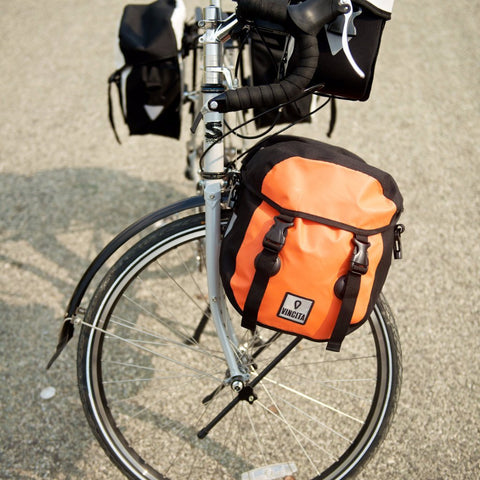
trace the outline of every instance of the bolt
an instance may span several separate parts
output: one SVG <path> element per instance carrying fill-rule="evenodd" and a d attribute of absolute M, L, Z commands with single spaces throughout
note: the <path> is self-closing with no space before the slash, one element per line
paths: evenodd
<path fill-rule="evenodd" d="M 217 110 L 218 106 L 218 105 L 217 101 L 213 100 L 209 102 L 209 106 L 211 110 Z"/>
<path fill-rule="evenodd" d="M 239 381 L 234 381 L 232 384 L 232 389 L 238 393 L 239 392 L 243 389 L 243 382 Z"/>

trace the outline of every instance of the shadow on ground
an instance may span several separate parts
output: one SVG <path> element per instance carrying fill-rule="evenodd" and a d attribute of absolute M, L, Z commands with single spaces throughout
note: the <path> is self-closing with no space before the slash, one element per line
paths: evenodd
<path fill-rule="evenodd" d="M 0 177 L 0 235 L 2 247 L 0 251 L 3 273 L 0 277 L 0 336 L 9 341 L 0 343 L 1 354 L 7 361 L 1 366 L 2 388 L 0 402 L 5 417 L 10 419 L 4 426 L 2 452 L 2 478 L 22 479 L 82 477 L 83 462 L 88 462 L 90 449 L 99 449 L 87 426 L 78 397 L 75 369 L 75 340 L 71 343 L 49 372 L 45 372 L 45 366 L 54 349 L 63 311 L 76 283 L 91 260 L 112 237 L 136 219 L 182 197 L 175 189 L 158 181 L 147 181 L 121 172 L 100 168 L 43 170 L 32 176 L 5 174 Z M 50 401 L 40 398 L 41 389 L 51 385 L 55 387 L 56 395 Z M 102 455 L 96 468 L 111 469 L 108 459 Z M 27 458 L 17 458 L 26 447 L 30 453 Z"/>

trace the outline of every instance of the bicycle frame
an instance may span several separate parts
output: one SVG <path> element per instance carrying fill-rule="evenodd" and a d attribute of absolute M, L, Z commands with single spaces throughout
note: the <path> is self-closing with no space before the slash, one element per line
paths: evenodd
<path fill-rule="evenodd" d="M 194 51 L 194 66 L 203 69 L 200 89 L 194 72 L 191 91 L 185 92 L 184 100 L 193 115 L 192 138 L 187 144 L 189 169 L 199 161 L 199 172 L 186 177 L 196 182 L 198 195 L 150 213 L 126 228 L 105 246 L 82 275 L 69 302 L 56 351 L 47 368 L 52 364 L 72 337 L 75 326 L 80 326 L 76 363 L 80 399 L 91 430 L 113 463 L 128 477 L 137 479 L 170 478 L 287 478 L 297 473 L 304 478 L 344 479 L 365 464 L 385 436 L 398 400 L 401 372 L 401 352 L 394 320 L 381 295 L 363 335 L 352 335 L 342 354 L 334 359 L 321 342 L 308 342 L 301 335 L 259 325 L 254 332 L 239 328 L 238 316 L 232 311 L 220 277 L 221 244 L 229 240 L 227 222 L 247 198 L 238 194 L 245 170 L 234 167 L 246 153 L 255 154 L 244 141 L 237 149 L 237 138 L 249 141 L 269 133 L 232 135 L 252 121 L 237 117 L 235 129 L 218 109 L 242 115 L 247 109 L 263 109 L 266 85 L 249 85 L 252 89 L 228 93 L 237 87 L 236 70 L 244 88 L 249 82 L 243 71 L 242 56 L 228 55 L 251 51 L 256 18 L 268 18 L 276 0 L 261 0 L 269 7 L 249 16 L 240 10 L 240 26 L 235 15 L 224 18 L 220 0 L 208 0 L 208 6 L 196 18 L 200 33 L 195 25 L 188 25 L 185 52 Z M 80 304 L 102 268 L 109 269 L 98 283 L 86 309 Z M 275 95 L 276 109 L 286 105 L 290 98 L 297 98 L 291 90 L 281 87 L 288 99 Z"/>
<path fill-rule="evenodd" d="M 222 13 L 219 0 L 211 0 L 210 5 L 205 8 L 203 24 L 205 32 L 199 41 L 203 44 L 204 78 L 202 93 L 204 122 L 205 126 L 204 143 L 204 149 L 205 153 L 203 175 L 203 191 L 205 203 L 206 238 L 205 242 L 207 278 L 210 308 L 217 333 L 229 370 L 229 378 L 225 380 L 225 384 L 231 384 L 235 390 L 240 391 L 249 378 L 249 374 L 241 364 L 238 349 L 239 345 L 227 310 L 227 306 L 219 274 L 219 259 L 221 235 L 220 227 L 221 209 L 221 200 L 224 183 L 223 177 L 225 168 L 223 135 L 224 117 L 222 113 L 210 111 L 206 106 L 213 98 L 224 90 L 223 85 L 225 79 L 229 79 L 229 71 L 223 67 L 223 46 L 222 41 L 226 40 L 230 31 L 237 22 L 236 17 L 233 15 L 223 22 L 219 22 Z"/>
<path fill-rule="evenodd" d="M 224 186 L 225 160 L 225 145 L 223 141 L 224 114 L 210 111 L 206 106 L 211 99 L 224 91 L 223 83 L 225 78 L 229 87 L 233 85 L 230 70 L 223 65 L 223 42 L 229 38 L 229 32 L 238 23 L 234 14 L 221 23 L 222 13 L 220 0 L 210 0 L 210 5 L 205 8 L 204 19 L 200 21 L 200 25 L 205 27 L 205 34 L 199 39 L 203 46 L 203 58 L 204 74 L 202 90 L 202 112 L 205 126 L 204 139 L 204 165 L 202 182 L 204 203 L 201 196 L 193 197 L 152 213 L 134 223 L 118 235 L 103 249 L 84 273 L 73 294 L 67 307 L 56 350 L 47 365 L 48 370 L 74 335 L 74 325 L 81 322 L 77 315 L 84 313 L 80 305 L 83 298 L 94 277 L 109 258 L 130 239 L 158 221 L 179 212 L 200 207 L 205 203 L 206 226 L 206 254 L 209 303 L 217 333 L 231 375 L 224 383 L 231 384 L 237 391 L 241 391 L 249 376 L 245 368 L 241 366 L 238 342 L 226 306 L 226 301 L 220 279 L 218 262 L 221 236 L 220 229 L 221 199 Z"/>

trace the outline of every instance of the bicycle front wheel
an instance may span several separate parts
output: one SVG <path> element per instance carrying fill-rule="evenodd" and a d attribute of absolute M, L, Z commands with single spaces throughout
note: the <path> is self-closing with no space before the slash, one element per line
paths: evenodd
<path fill-rule="evenodd" d="M 197 214 L 163 226 L 131 248 L 111 269 L 99 286 L 87 311 L 80 334 L 78 349 L 78 375 L 81 398 L 89 424 L 107 454 L 126 476 L 132 479 L 269 479 L 340 479 L 349 477 L 371 456 L 388 429 L 399 393 L 401 370 L 399 342 L 392 315 L 383 298 L 378 302 L 369 321 L 346 338 L 339 354 L 326 351 L 325 344 L 303 340 L 271 371 L 201 440 L 197 434 L 238 394 L 224 385 L 226 366 L 208 309 L 204 260 L 205 215 Z M 254 379 L 294 337 L 260 329 L 255 336 L 239 327 L 237 333 Z M 233 317 L 236 329 L 241 322 Z"/>

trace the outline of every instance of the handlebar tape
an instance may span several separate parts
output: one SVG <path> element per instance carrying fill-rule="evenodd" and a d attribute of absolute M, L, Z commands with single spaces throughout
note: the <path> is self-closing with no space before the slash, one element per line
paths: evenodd
<path fill-rule="evenodd" d="M 311 35 L 302 34 L 295 37 L 300 55 L 295 69 L 285 78 L 278 83 L 267 85 L 244 87 L 233 90 L 229 90 L 217 96 L 211 100 L 209 105 L 212 110 L 224 113 L 231 111 L 246 110 L 250 108 L 272 108 L 280 105 L 301 95 L 310 82 L 313 77 L 317 67 L 319 53 L 317 38 Z"/>
<path fill-rule="evenodd" d="M 209 102 L 209 109 L 223 113 L 231 111 L 246 110 L 252 108 L 259 108 L 266 109 L 275 107 L 299 97 L 308 86 L 316 71 L 319 53 L 316 35 L 323 26 L 333 20 L 341 13 L 345 13 L 345 5 L 341 4 L 339 0 L 307 0 L 301 4 L 289 5 L 290 0 L 238 0 L 237 15 L 245 19 L 264 19 L 281 25 L 294 36 L 296 43 L 296 49 L 300 54 L 296 67 L 289 75 L 278 83 L 268 85 L 244 87 L 234 90 L 229 90 L 217 96 Z"/>
<path fill-rule="evenodd" d="M 239 17 L 247 19 L 253 19 L 257 18 L 267 20 L 285 26 L 288 19 L 288 6 L 291 0 L 237 0 L 237 8 L 236 10 Z"/>

